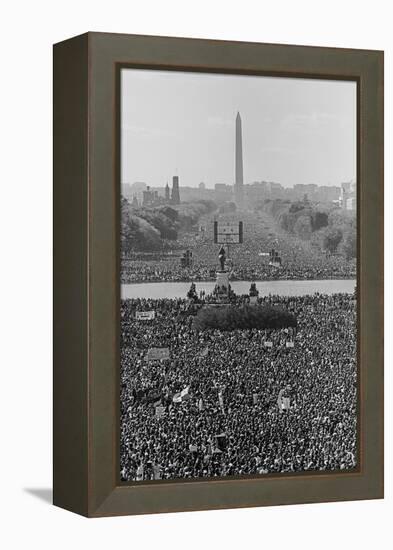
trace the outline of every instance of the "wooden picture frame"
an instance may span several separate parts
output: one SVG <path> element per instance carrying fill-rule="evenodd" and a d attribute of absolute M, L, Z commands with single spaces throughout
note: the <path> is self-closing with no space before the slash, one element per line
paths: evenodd
<path fill-rule="evenodd" d="M 53 419 L 54 441 L 54 504 L 88 517 L 197 510 L 383 498 L 383 52 L 375 51 L 97 33 L 88 33 L 54 45 L 54 406 Z M 359 444 L 360 466 L 355 472 L 313 473 L 186 481 L 154 482 L 129 485 L 120 484 L 118 472 L 119 418 L 119 124 L 118 91 L 120 67 L 131 67 L 236 74 L 268 75 L 353 80 L 357 82 L 358 112 L 357 173 L 358 183 L 358 278 Z"/>

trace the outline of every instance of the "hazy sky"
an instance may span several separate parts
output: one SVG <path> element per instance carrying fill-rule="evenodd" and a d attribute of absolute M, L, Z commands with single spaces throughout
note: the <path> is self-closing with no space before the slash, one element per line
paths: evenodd
<path fill-rule="evenodd" d="M 352 82 L 175 72 L 123 69 L 121 97 L 121 147 L 122 183 L 143 181 L 152 186 L 164 186 L 175 174 L 179 175 L 181 186 L 197 186 L 202 180 L 210 188 L 216 183 L 233 184 L 235 167 L 235 118 L 238 110 L 242 116 L 243 138 L 244 183 L 263 180 L 279 182 L 285 186 L 301 183 L 316 183 L 322 185 L 335 185 L 356 178 L 356 84 Z"/>

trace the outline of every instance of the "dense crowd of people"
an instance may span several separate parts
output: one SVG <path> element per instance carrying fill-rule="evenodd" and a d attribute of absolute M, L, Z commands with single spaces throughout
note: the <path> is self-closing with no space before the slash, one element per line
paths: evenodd
<path fill-rule="evenodd" d="M 325 279 L 354 278 L 356 274 L 356 260 L 348 260 L 342 255 L 330 255 L 291 234 L 280 231 L 266 213 L 243 213 L 240 217 L 244 225 L 244 241 L 242 245 L 234 245 L 230 247 L 231 280 L 267 280 L 290 279 Z M 200 219 L 202 231 L 182 234 L 174 245 L 174 254 L 166 253 L 148 261 L 131 257 L 123 258 L 121 278 L 123 283 L 158 281 L 169 281 L 214 280 L 217 263 L 217 247 L 213 241 L 213 219 L 211 216 Z M 269 257 L 262 255 L 273 248 L 278 251 L 283 264 L 279 267 L 269 265 Z M 182 267 L 180 263 L 180 250 L 192 250 L 192 266 Z"/>
<path fill-rule="evenodd" d="M 184 478 L 199 478 L 321 470 L 344 470 L 354 468 L 357 462 L 356 444 L 357 434 L 356 303 L 352 294 L 314 295 L 298 297 L 269 296 L 258 301 L 283 306 L 297 316 L 298 329 L 221 331 L 215 330 L 195 331 L 192 326 L 193 317 L 188 299 L 143 299 L 121 300 L 121 480 L 126 481 Z M 137 312 L 154 311 L 154 320 L 139 319 Z M 159 360 L 148 354 L 156 348 L 164 351 L 163 359 Z M 239 304 L 248 298 L 238 297 Z"/>

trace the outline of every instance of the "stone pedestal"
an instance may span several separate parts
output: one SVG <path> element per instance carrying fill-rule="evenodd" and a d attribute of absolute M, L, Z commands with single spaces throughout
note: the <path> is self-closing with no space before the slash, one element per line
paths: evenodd
<path fill-rule="evenodd" d="M 229 272 L 227 271 L 217 271 L 216 274 L 216 285 L 220 287 L 224 286 L 225 287 L 226 287 L 228 291 L 229 287 Z"/>
<path fill-rule="evenodd" d="M 224 302 L 229 299 L 229 271 L 216 271 L 216 281 L 215 292 L 217 293 L 217 297 L 219 301 Z"/>
<path fill-rule="evenodd" d="M 256 305 L 258 301 L 258 297 L 257 295 L 253 295 L 251 296 L 250 296 L 249 300 L 249 304 L 252 305 Z"/>

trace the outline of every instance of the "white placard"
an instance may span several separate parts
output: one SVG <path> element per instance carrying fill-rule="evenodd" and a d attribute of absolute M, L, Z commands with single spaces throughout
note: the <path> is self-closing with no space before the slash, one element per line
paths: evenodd
<path fill-rule="evenodd" d="M 166 360 L 170 358 L 170 355 L 169 348 L 150 348 L 147 353 L 145 358 L 149 361 L 153 361 Z"/>
<path fill-rule="evenodd" d="M 137 311 L 136 314 L 136 319 L 139 320 L 154 320 L 155 318 L 155 310 L 152 310 L 148 311 Z"/>

